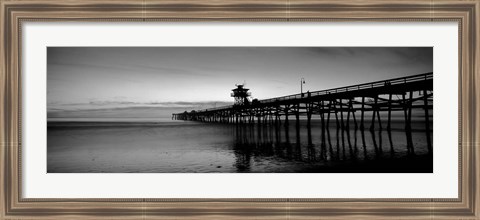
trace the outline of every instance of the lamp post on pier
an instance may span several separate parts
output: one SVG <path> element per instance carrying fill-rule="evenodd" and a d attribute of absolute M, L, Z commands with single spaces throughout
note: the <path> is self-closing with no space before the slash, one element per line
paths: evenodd
<path fill-rule="evenodd" d="M 303 84 L 305 84 L 305 80 L 302 76 L 300 83 L 301 87 L 301 97 L 305 96 L 303 94 Z"/>

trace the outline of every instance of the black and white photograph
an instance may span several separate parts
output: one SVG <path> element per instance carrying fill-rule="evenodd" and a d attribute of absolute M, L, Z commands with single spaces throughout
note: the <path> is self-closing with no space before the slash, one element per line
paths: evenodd
<path fill-rule="evenodd" d="M 47 173 L 433 173 L 433 153 L 435 149 L 433 141 L 433 47 L 47 47 Z"/>

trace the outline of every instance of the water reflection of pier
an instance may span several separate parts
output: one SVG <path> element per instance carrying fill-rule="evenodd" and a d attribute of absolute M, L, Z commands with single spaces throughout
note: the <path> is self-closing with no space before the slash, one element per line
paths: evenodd
<path fill-rule="evenodd" d="M 233 133 L 235 141 L 233 145 L 236 159 L 235 165 L 238 172 L 250 172 L 254 158 L 274 158 L 275 161 L 281 160 L 313 167 L 318 166 L 322 166 L 326 167 L 333 166 L 338 163 L 353 163 L 371 160 L 372 161 L 382 158 L 395 158 L 395 151 L 392 139 L 392 132 L 389 130 L 365 131 L 358 129 L 351 129 L 345 130 L 345 136 L 340 134 L 342 131 L 340 127 L 333 127 L 336 133 L 333 138 L 330 132 L 331 128 L 322 129 L 320 140 L 313 140 L 312 130 L 311 126 L 302 127 L 298 126 L 287 126 L 259 124 L 240 124 L 234 126 Z M 382 138 L 385 134 L 388 138 L 388 146 L 384 146 Z M 407 156 L 413 154 L 409 150 Z"/>
<path fill-rule="evenodd" d="M 387 113 L 386 130 L 389 134 L 389 141 L 392 146 L 391 134 L 392 112 L 401 112 L 403 119 L 407 151 L 411 154 L 415 152 L 412 136 L 412 109 L 419 109 L 423 111 L 425 135 L 429 153 L 432 153 L 431 128 L 431 116 L 429 110 L 433 108 L 433 72 L 423 74 L 368 83 L 326 90 L 304 93 L 245 103 L 241 105 L 235 105 L 195 111 L 173 114 L 171 119 L 219 123 L 229 123 L 239 125 L 251 125 L 256 124 L 260 126 L 267 125 L 277 127 L 283 123 L 285 127 L 289 127 L 289 116 L 294 116 L 297 128 L 301 117 L 307 121 L 307 128 L 311 127 L 312 116 L 320 115 L 322 145 L 333 147 L 329 138 L 332 122 L 336 128 L 336 138 L 337 146 L 341 141 L 342 151 L 336 151 L 339 156 L 345 156 L 345 146 L 351 147 L 350 132 L 350 127 L 354 126 L 355 134 L 358 128 L 361 133 L 363 146 L 365 146 L 365 126 L 368 122 L 366 117 L 370 117 L 370 132 L 375 140 L 373 141 L 375 149 L 382 153 L 382 135 L 375 136 L 373 132 L 377 131 L 381 134 L 383 127 L 381 112 Z"/>

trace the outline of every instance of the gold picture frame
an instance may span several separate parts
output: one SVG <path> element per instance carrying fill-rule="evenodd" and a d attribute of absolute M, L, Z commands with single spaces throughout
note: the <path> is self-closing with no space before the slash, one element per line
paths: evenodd
<path fill-rule="evenodd" d="M 203 1 L 185 0 L 70 0 L 0 0 L 0 104 L 0 137 L 2 145 L 0 152 L 0 219 L 63 219 L 67 218 L 98 219 L 120 218 L 125 219 L 313 219 L 321 218 L 330 219 L 400 219 L 407 218 L 430 219 L 480 219 L 480 155 L 479 151 L 480 99 L 479 89 L 480 81 L 479 70 L 480 44 L 480 0 L 362 0 L 306 0 L 292 1 L 262 0 L 207 0 Z M 269 199 L 171 199 L 164 198 L 150 199 L 141 198 L 131 199 L 89 199 L 85 198 L 69 199 L 34 199 L 22 198 L 21 146 L 21 100 L 21 39 L 22 23 L 28 21 L 101 21 L 105 22 L 198 21 L 229 21 L 334 22 L 353 21 L 398 22 L 431 22 L 452 21 L 458 23 L 459 29 L 459 164 L 459 198 L 451 199 L 425 198 L 417 199 L 386 198 L 382 199 L 326 199 L 322 198 L 308 199 L 295 198 Z"/>

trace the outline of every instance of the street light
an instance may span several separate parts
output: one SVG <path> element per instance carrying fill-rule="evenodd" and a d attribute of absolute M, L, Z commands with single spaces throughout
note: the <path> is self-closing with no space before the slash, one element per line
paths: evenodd
<path fill-rule="evenodd" d="M 301 96 L 303 97 L 304 96 L 303 93 L 303 84 L 305 84 L 305 81 L 303 77 L 302 77 L 300 82 L 301 88 Z"/>

